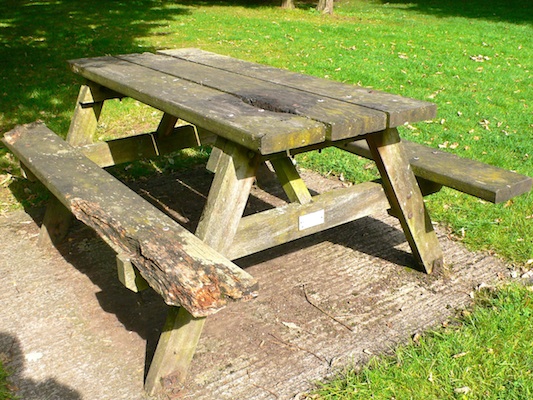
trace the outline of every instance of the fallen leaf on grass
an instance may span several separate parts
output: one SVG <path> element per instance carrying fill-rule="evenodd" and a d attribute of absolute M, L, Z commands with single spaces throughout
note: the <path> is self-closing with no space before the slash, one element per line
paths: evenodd
<path fill-rule="evenodd" d="M 470 56 L 470 59 L 476 62 L 482 62 L 490 60 L 490 57 L 481 55 L 476 55 L 478 56 Z"/>
<path fill-rule="evenodd" d="M 466 394 L 470 392 L 472 390 L 469 387 L 465 386 L 466 387 L 462 387 L 454 389 L 454 392 L 458 394 Z"/>
<path fill-rule="evenodd" d="M 457 358 L 460 358 L 465 356 L 470 352 L 462 352 L 457 354 L 456 354 L 451 357 L 455 359 Z"/>

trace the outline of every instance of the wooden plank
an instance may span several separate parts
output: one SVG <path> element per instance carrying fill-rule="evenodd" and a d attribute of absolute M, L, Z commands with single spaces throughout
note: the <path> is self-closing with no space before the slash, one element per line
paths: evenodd
<path fill-rule="evenodd" d="M 183 125 L 173 129 L 173 134 L 161 137 L 155 133 L 144 134 L 111 140 L 106 142 L 100 142 L 80 147 L 79 150 L 88 158 L 97 164 L 101 167 L 105 167 L 133 161 L 145 158 L 149 158 L 169 154 L 182 149 L 196 147 L 200 144 L 210 144 L 214 143 L 215 136 L 205 131 L 198 132 L 193 125 Z"/>
<path fill-rule="evenodd" d="M 185 79 L 236 96 L 246 103 L 263 110 L 269 110 L 275 112 L 304 116 L 325 124 L 328 128 L 326 136 L 328 140 L 338 140 L 384 129 L 386 125 L 386 115 L 382 112 L 363 107 L 316 94 L 309 91 L 304 91 L 247 76 L 240 71 L 236 73 L 168 56 L 146 53 L 117 56 L 117 58 L 173 76 L 180 79 Z"/>
<path fill-rule="evenodd" d="M 345 84 L 316 77 L 296 73 L 289 71 L 237 59 L 193 48 L 188 49 L 179 49 L 158 51 L 158 53 L 218 68 L 297 89 L 306 91 L 353 104 L 384 112 L 388 115 L 388 127 L 394 127 L 401 126 L 407 122 L 411 123 L 436 118 L 436 104 L 404 97 L 358 86 Z"/>
<path fill-rule="evenodd" d="M 171 134 L 178 120 L 178 118 L 174 116 L 167 113 L 164 113 L 157 129 L 157 132 L 158 136 L 167 136 Z"/>
<path fill-rule="evenodd" d="M 56 198 L 53 196 L 49 199 L 41 227 L 37 244 L 40 247 L 45 249 L 58 244 L 62 242 L 68 233 L 68 231 L 72 223 L 72 216 L 70 210 L 67 208 Z"/>
<path fill-rule="evenodd" d="M 216 173 L 217 167 L 222 155 L 222 149 L 225 145 L 226 140 L 220 137 L 217 137 L 211 151 L 206 167 L 207 170 L 213 173 Z"/>
<path fill-rule="evenodd" d="M 187 310 L 182 307 L 171 307 L 168 312 L 167 318 L 158 342 L 157 348 L 153 358 L 146 378 L 144 387 L 146 392 L 151 396 L 160 394 L 167 395 L 169 390 L 180 388 L 185 380 L 206 320 L 205 316 L 201 318 L 196 318 L 190 314 Z"/>
<path fill-rule="evenodd" d="M 428 274 L 434 269 L 443 265 L 443 257 L 441 248 L 424 203 L 421 191 L 417 184 L 415 176 L 410 167 L 409 161 L 404 151 L 403 146 L 396 128 L 391 128 L 367 137 L 368 144 L 381 176 L 383 186 L 391 207 L 393 214 L 398 217 L 414 256 L 417 261 Z"/>
<path fill-rule="evenodd" d="M 76 105 L 67 136 L 67 141 L 73 146 L 79 146 L 88 144 L 92 142 L 92 137 L 96 130 L 98 121 L 102 110 L 104 99 L 99 99 L 97 94 L 93 95 L 93 85 L 82 85 L 79 92 Z M 100 94 L 100 89 L 96 91 Z"/>
<path fill-rule="evenodd" d="M 324 124 L 297 115 L 260 109 L 244 102 L 239 97 L 210 88 L 122 60 L 112 57 L 95 58 L 70 61 L 73 71 L 90 80 L 189 122 L 199 127 L 216 133 L 252 150 L 265 154 L 269 154 L 324 141 L 326 132 Z"/>
<path fill-rule="evenodd" d="M 63 204 L 80 220 L 95 230 L 116 252 L 129 257 L 152 288 L 161 295 L 168 305 L 181 305 L 197 318 L 217 312 L 232 300 L 247 299 L 256 295 L 257 283 L 251 276 L 239 268 L 109 174 L 90 161 L 52 132 L 41 123 L 17 128 L 5 134 L 3 140 L 6 145 Z"/>
<path fill-rule="evenodd" d="M 249 151 L 227 140 L 225 145 L 220 147 L 220 153 L 215 175 L 209 193 L 208 198 L 197 229 L 196 235 L 224 255 L 231 245 L 232 239 L 236 232 L 253 184 L 257 170 L 262 158 L 257 154 Z"/>
<path fill-rule="evenodd" d="M 416 176 L 460 191 L 493 203 L 501 203 L 521 194 L 529 192 L 532 187 L 532 178 L 507 170 L 431 148 L 427 146 L 403 140 L 404 148 L 412 169 Z M 355 141 L 338 147 L 367 158 L 372 158 L 367 144 L 363 141 Z"/>
<path fill-rule="evenodd" d="M 305 183 L 300 176 L 290 157 L 274 157 L 270 161 L 283 188 L 288 197 L 291 202 L 297 202 L 301 204 L 306 204 L 312 202 L 312 197 Z"/>
<path fill-rule="evenodd" d="M 74 146 L 81 146 L 91 143 L 101 114 L 104 100 L 114 95 L 111 91 L 104 89 L 98 85 L 89 84 L 81 86 L 77 99 L 76 105 L 67 136 L 67 142 Z M 51 198 L 48 203 L 43 220 L 39 236 L 38 245 L 44 248 L 60 243 L 66 236 L 71 223 L 72 214 L 55 198 Z"/>
<path fill-rule="evenodd" d="M 367 182 L 350 187 L 334 190 L 313 197 L 313 201 L 305 205 L 294 203 L 281 207 L 269 210 L 242 218 L 232 246 L 227 254 L 228 258 L 235 259 L 307 236 L 387 209 L 389 204 L 382 187 L 379 183 Z M 318 216 L 323 211 L 323 223 L 319 223 L 301 230 L 301 218 L 314 214 Z"/>
<path fill-rule="evenodd" d="M 82 97 L 81 96 L 79 104 L 85 108 L 89 107 L 94 106 L 95 103 L 101 103 L 106 100 L 113 99 L 122 99 L 124 96 L 105 87 L 87 82 L 90 86 L 90 96 Z"/>

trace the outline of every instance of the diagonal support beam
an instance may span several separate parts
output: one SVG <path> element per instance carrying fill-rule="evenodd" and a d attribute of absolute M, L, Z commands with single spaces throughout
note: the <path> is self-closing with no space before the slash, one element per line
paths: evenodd
<path fill-rule="evenodd" d="M 442 250 L 432 225 L 431 220 L 425 206 L 421 192 L 402 145 L 398 132 L 396 128 L 391 128 L 368 136 L 367 141 L 371 152 L 381 175 L 384 188 L 393 212 L 399 219 L 414 256 L 425 272 L 430 273 L 436 267 L 442 266 L 443 262 Z"/>

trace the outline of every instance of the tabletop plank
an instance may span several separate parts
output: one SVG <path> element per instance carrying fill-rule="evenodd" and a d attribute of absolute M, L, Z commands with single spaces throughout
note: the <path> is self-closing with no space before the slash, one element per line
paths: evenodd
<path fill-rule="evenodd" d="M 433 119 L 436 115 L 436 105 L 432 103 L 383 92 L 354 85 L 350 85 L 302 74 L 254 63 L 193 48 L 168 50 L 159 51 L 158 54 L 163 54 L 233 72 L 297 89 L 312 92 L 320 95 L 384 112 L 388 115 L 388 121 L 389 127 L 396 127 L 406 123 Z"/>
<path fill-rule="evenodd" d="M 334 141 L 374 132 L 386 129 L 386 113 L 378 111 L 308 92 L 247 76 L 240 71 L 232 72 L 172 57 L 150 53 L 117 56 L 118 58 L 180 78 L 234 95 L 243 101 L 260 109 L 278 112 L 304 116 L 325 124 L 328 128 L 326 135 L 327 140 Z"/>
<path fill-rule="evenodd" d="M 262 154 L 269 154 L 323 142 L 326 136 L 326 125 L 308 118 L 288 113 L 265 110 L 244 102 L 239 97 L 126 61 L 111 56 L 101 57 L 73 60 L 69 62 L 73 71 L 89 80 L 199 126 Z"/>

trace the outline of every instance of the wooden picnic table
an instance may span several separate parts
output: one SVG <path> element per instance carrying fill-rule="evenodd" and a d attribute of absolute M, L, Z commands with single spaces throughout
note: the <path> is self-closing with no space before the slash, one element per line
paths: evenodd
<path fill-rule="evenodd" d="M 422 197 L 448 186 L 490 202 L 504 202 L 531 189 L 532 178 L 399 139 L 397 126 L 435 118 L 436 106 L 430 103 L 256 64 L 196 49 L 181 49 L 149 53 L 70 60 L 72 70 L 87 80 L 81 86 L 66 142 L 40 123 L 18 127 L 4 135 L 2 141 L 20 160 L 27 173 L 42 182 L 53 195 L 45 215 L 39 244 L 56 243 L 65 236 L 72 214 L 92 228 L 116 251 L 119 278 L 128 288 L 137 291 L 150 285 L 171 307 L 145 382 L 145 390 L 151 394 L 183 383 L 207 316 L 219 311 L 230 301 L 251 299 L 257 295 L 257 280 L 230 261 L 385 210 L 398 217 L 418 267 L 428 273 L 443 264 L 442 252 Z M 180 149 L 205 144 L 214 145 L 207 166 L 214 176 L 201 219 L 194 235 L 111 176 L 102 168 L 143 158 L 160 156 Z M 293 155 L 332 146 L 371 159 L 376 163 L 381 176 L 381 182 L 366 182 L 312 196 L 293 162 Z M 130 97 L 164 112 L 155 132 L 92 143 L 105 100 Z M 242 217 L 253 184 L 265 162 L 270 164 L 289 200 L 287 205 Z"/>
<path fill-rule="evenodd" d="M 396 128 L 401 125 L 434 118 L 437 106 L 427 102 L 260 65 L 196 49 L 180 49 L 149 53 L 70 60 L 72 70 L 88 80 L 81 88 L 76 110 L 67 139 L 71 145 L 80 146 L 90 144 L 104 100 L 112 98 L 130 97 L 164 112 L 155 137 L 161 141 L 173 133 L 178 119 L 194 124 L 195 131 L 175 134 L 198 145 L 207 137 L 215 146 L 208 166 L 215 174 L 203 215 L 195 233 L 202 241 L 231 260 L 389 208 L 399 220 L 418 264 L 428 273 L 443 262 L 441 249 L 423 201 L 423 197 Z M 355 141 L 365 139 L 381 174 L 382 185 L 371 182 L 312 197 L 290 157 L 294 154 Z M 193 317 L 183 306 L 171 319 L 162 337 L 146 382 L 149 391 L 154 393 L 161 384 L 183 380 L 205 319 Z M 272 210 L 241 218 L 260 164 L 266 160 L 270 161 L 292 204 L 278 210 Z M 120 161 L 120 147 L 114 146 L 115 157 Z M 175 348 L 180 348 L 177 361 Z"/>
<path fill-rule="evenodd" d="M 145 382 L 145 389 L 151 394 L 184 381 L 207 315 L 217 312 L 227 301 L 254 297 L 258 286 L 253 278 L 229 261 L 385 210 L 398 218 L 419 268 L 428 273 L 443 263 L 442 251 L 422 197 L 438 190 L 443 184 L 492 202 L 502 202 L 531 189 L 531 178 L 473 161 L 463 159 L 400 140 L 397 126 L 435 118 L 436 106 L 431 103 L 252 63 L 196 49 L 179 49 L 149 53 L 70 60 L 72 70 L 86 79 L 80 90 L 66 143 L 42 125 L 19 128 L 7 134 L 3 141 L 52 192 L 57 200 L 49 205 L 43 223 L 41 242 L 55 242 L 64 235 L 71 212 L 93 228 L 117 250 L 119 272 L 125 285 L 137 291 L 144 278 L 172 306 Z M 203 213 L 194 236 L 112 179 L 101 168 L 146 157 L 159 156 L 183 148 L 207 144 L 214 145 L 207 168 L 215 173 Z M 293 155 L 332 146 L 373 159 L 381 175 L 381 182 L 366 182 L 312 196 L 293 162 Z M 105 100 L 130 97 L 164 112 L 156 132 L 97 143 L 91 141 Z M 291 203 L 287 205 L 243 217 L 243 212 L 259 168 L 268 160 Z M 177 124 L 178 119 L 189 124 Z"/>
<path fill-rule="evenodd" d="M 163 136 L 172 130 L 178 118 L 216 135 L 214 158 L 222 153 L 228 156 L 225 162 L 242 176 L 230 176 L 227 165 L 218 166 L 204 215 L 197 234 L 223 254 L 243 255 L 232 245 L 259 163 L 266 159 L 271 160 L 281 181 L 290 193 L 289 198 L 305 206 L 299 218 L 312 229 L 316 215 L 316 227 L 331 227 L 330 213 L 353 214 L 353 209 L 340 210 L 334 198 L 321 211 L 310 205 L 313 201 L 290 159 L 291 154 L 366 139 L 380 172 L 388 201 L 401 222 L 416 259 L 428 273 L 442 261 L 442 254 L 423 202 L 421 194 L 396 128 L 405 123 L 435 118 L 436 106 L 430 103 L 251 63 L 195 49 L 181 49 L 149 53 L 81 59 L 70 62 L 73 71 L 88 79 L 88 87 L 80 96 L 97 97 L 80 102 L 81 106 L 75 116 L 68 138 L 69 143 L 76 145 L 90 143 L 92 131 L 87 126 L 87 117 L 95 119 L 105 99 L 128 96 L 163 111 L 164 115 L 158 130 Z M 375 212 L 374 199 L 363 201 L 356 199 L 364 213 Z M 311 215 L 306 223 L 305 210 Z M 275 223 L 277 218 L 273 215 L 271 223 Z M 252 240 L 261 242 L 261 236 Z"/>

